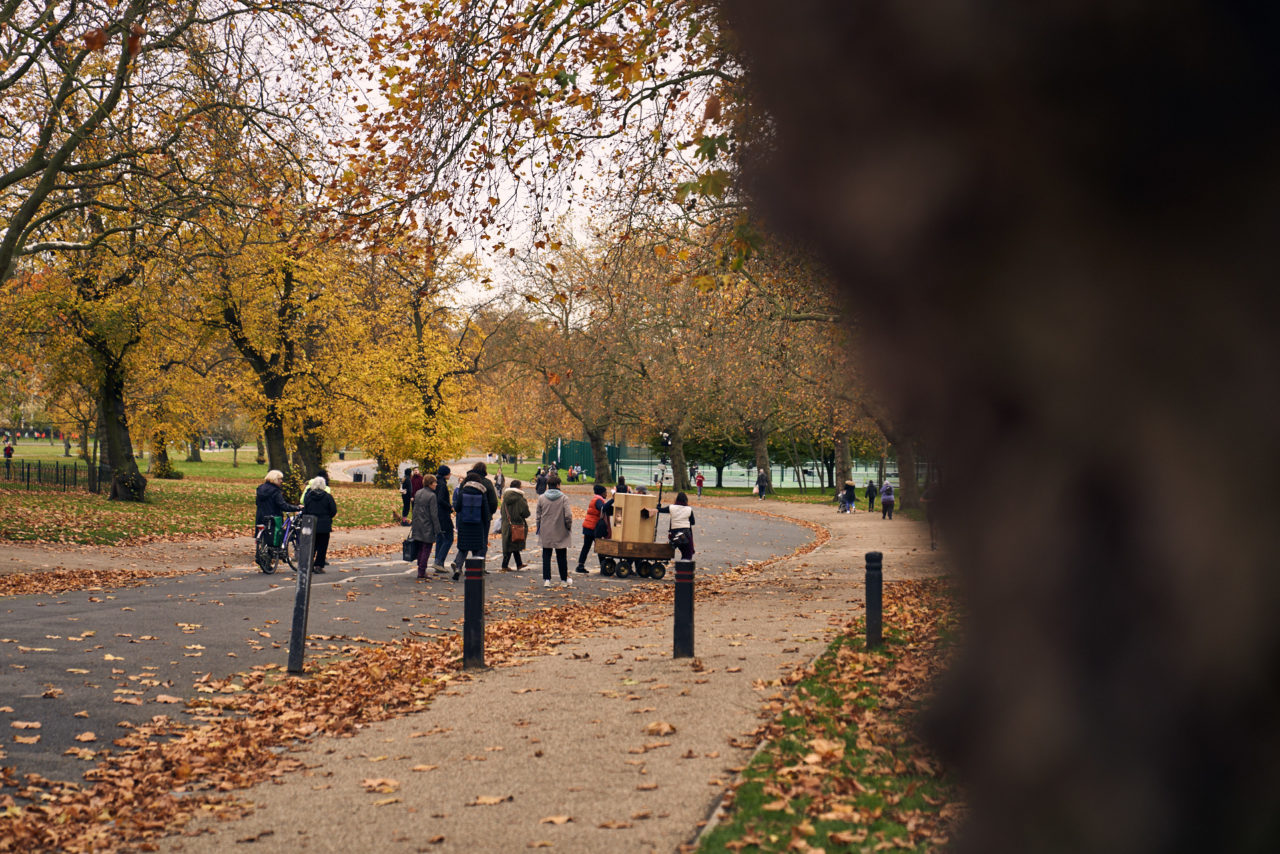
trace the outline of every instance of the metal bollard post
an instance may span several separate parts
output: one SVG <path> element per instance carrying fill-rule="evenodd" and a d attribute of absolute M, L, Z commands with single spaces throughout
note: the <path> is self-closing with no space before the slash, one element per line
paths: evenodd
<path fill-rule="evenodd" d="M 316 524 L 316 517 L 312 515 L 300 515 L 294 520 L 294 524 L 299 526 L 299 533 L 297 559 L 297 581 L 287 671 L 292 674 L 300 674 L 304 672 L 304 661 L 307 627 Z"/>
<path fill-rule="evenodd" d="M 485 667 L 484 656 L 484 557 L 469 556 L 465 562 L 464 589 L 463 662 L 463 669 L 479 669 Z"/>
<path fill-rule="evenodd" d="M 675 568 L 673 658 L 690 658 L 694 656 L 694 581 L 695 561 L 676 560 L 674 564 Z"/>
<path fill-rule="evenodd" d="M 866 553 L 866 571 L 865 575 L 866 597 L 866 648 L 872 649 L 882 645 L 882 554 L 877 551 Z"/>

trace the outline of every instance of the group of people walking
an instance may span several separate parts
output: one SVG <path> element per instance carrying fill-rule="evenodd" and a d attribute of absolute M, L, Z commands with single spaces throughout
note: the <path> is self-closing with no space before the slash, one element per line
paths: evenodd
<path fill-rule="evenodd" d="M 316 517 L 316 522 L 314 534 L 311 572 L 324 574 L 333 521 L 339 511 L 327 481 L 327 473 L 322 469 L 320 474 L 308 481 L 302 495 L 300 504 L 293 504 L 287 501 L 283 492 L 283 472 L 273 469 L 266 474 L 263 483 L 258 486 L 255 497 L 256 510 L 255 519 L 255 531 L 279 518 L 286 512 L 300 512 Z"/>
<path fill-rule="evenodd" d="M 573 511 L 568 497 L 562 490 L 559 474 L 554 470 L 538 471 L 534 513 L 518 479 L 499 492 L 488 476 L 486 462 L 476 462 L 455 489 L 449 490 L 450 467 L 442 464 L 434 475 L 425 475 L 412 498 L 411 538 L 419 544 L 417 578 L 426 578 L 432 562 L 436 573 L 450 572 L 453 581 L 459 578 L 467 556 L 486 557 L 489 535 L 497 515 L 502 551 L 501 570 L 507 571 L 513 558 L 515 571 L 524 569 L 523 553 L 530 544 L 530 517 L 535 520 L 533 529 L 541 555 L 543 587 L 552 587 L 552 562 L 556 565 L 561 586 L 570 587 L 574 584 L 568 570 L 568 552 L 573 543 Z M 605 486 L 596 483 L 581 525 L 582 543 L 574 571 L 587 574 L 586 562 L 596 539 L 609 537 L 614 502 Z M 659 507 L 658 512 L 671 514 L 672 539 L 686 559 L 692 559 L 694 517 L 683 491 L 671 506 Z M 629 491 L 625 481 L 620 478 L 615 493 Z M 454 545 L 456 530 L 455 558 L 447 565 L 446 558 Z M 405 472 L 411 483 L 412 471 Z"/>

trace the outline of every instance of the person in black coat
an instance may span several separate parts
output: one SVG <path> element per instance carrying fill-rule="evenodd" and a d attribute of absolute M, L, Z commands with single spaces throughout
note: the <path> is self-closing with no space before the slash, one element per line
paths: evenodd
<path fill-rule="evenodd" d="M 257 487 L 256 494 L 256 507 L 255 526 L 270 524 L 270 520 L 282 516 L 285 512 L 301 510 L 300 506 L 289 503 L 283 495 L 282 485 L 284 476 L 280 470 L 271 470 L 264 476 L 264 482 Z"/>
<path fill-rule="evenodd" d="M 312 568 L 312 573 L 323 573 L 327 562 L 327 550 L 332 529 L 332 521 L 337 513 L 336 503 L 324 478 L 317 476 L 311 480 L 303 496 L 302 513 L 314 516 L 316 520 Z"/>
<path fill-rule="evenodd" d="M 873 479 L 868 481 L 865 491 L 865 494 L 868 501 L 868 512 L 872 512 L 874 508 L 874 503 L 879 491 L 875 481 Z"/>
<path fill-rule="evenodd" d="M 548 487 L 547 483 L 548 479 L 547 473 L 541 468 L 539 468 L 536 475 L 535 482 L 535 491 L 537 495 L 541 495 L 545 493 Z"/>
<path fill-rule="evenodd" d="M 445 559 L 454 541 L 453 511 L 448 481 L 451 470 L 449 466 L 441 464 L 437 470 L 435 492 L 437 498 L 436 505 L 439 522 L 436 540 L 434 564 L 436 573 L 445 573 Z"/>
<path fill-rule="evenodd" d="M 459 488 L 459 498 L 455 512 L 457 516 L 457 553 L 453 562 L 453 579 L 458 580 L 468 553 L 478 557 L 486 556 L 490 524 L 498 506 L 497 490 L 487 476 L 487 465 L 483 462 L 477 462 L 467 474 Z M 469 520 L 464 518 L 467 506 L 478 499 L 479 520 Z"/>

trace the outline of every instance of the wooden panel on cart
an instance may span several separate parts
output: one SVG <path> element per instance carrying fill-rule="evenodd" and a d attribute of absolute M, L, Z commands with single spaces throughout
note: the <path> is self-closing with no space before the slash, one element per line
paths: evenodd
<path fill-rule="evenodd" d="M 596 554 L 626 559 L 669 560 L 674 557 L 674 547 L 668 542 L 628 542 L 609 539 L 595 541 Z"/>
<path fill-rule="evenodd" d="M 614 527 L 611 539 L 624 542 L 639 542 L 652 543 L 655 539 L 658 499 L 657 495 L 643 495 L 632 493 L 622 493 L 614 496 Z M 641 518 L 641 509 L 647 509 L 649 518 L 645 519 Z"/>

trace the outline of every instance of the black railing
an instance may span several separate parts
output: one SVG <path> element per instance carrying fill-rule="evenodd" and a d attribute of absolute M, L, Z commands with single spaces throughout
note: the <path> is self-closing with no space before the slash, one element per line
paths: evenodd
<path fill-rule="evenodd" d="M 7 483 L 17 484 L 29 490 L 65 491 L 80 490 L 98 492 L 111 483 L 111 467 L 100 464 L 95 467 L 82 461 L 35 460 L 6 459 L 0 462 L 0 479 Z"/>

